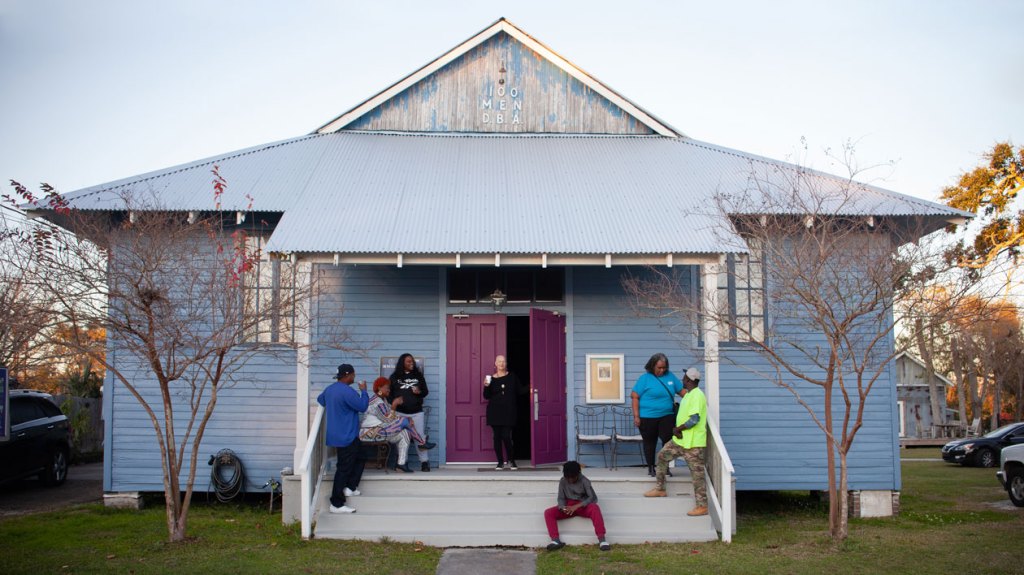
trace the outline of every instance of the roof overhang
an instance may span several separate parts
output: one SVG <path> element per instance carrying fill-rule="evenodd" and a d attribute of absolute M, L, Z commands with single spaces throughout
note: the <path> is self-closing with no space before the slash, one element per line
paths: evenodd
<path fill-rule="evenodd" d="M 654 266 L 699 265 L 719 263 L 724 255 L 718 254 L 543 254 L 483 254 L 479 253 L 465 254 L 429 254 L 377 253 L 340 253 L 312 253 L 274 254 L 297 262 L 340 265 L 387 265 L 399 267 L 424 265 L 461 267 L 466 266 L 531 266 L 545 268 L 551 266 L 601 266 L 609 268 L 615 266 Z"/>

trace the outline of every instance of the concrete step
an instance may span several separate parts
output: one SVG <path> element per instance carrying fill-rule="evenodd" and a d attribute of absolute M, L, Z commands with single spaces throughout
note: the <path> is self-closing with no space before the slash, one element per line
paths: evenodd
<path fill-rule="evenodd" d="M 415 499 L 414 510 L 408 513 L 459 515 L 478 514 L 480 510 L 506 509 L 509 513 L 516 513 L 521 508 L 533 510 L 539 508 L 543 510 L 556 504 L 556 500 L 551 494 L 539 495 L 516 495 L 500 494 L 495 496 L 472 495 L 461 496 L 457 495 L 433 496 Z M 666 500 L 658 498 L 645 498 L 638 494 L 629 495 L 598 495 L 599 503 L 604 513 L 627 514 L 634 514 L 646 517 L 674 516 L 676 511 L 666 504 Z M 361 489 L 362 495 L 349 498 L 347 504 L 360 510 L 359 512 L 389 514 L 395 512 L 396 500 L 404 501 L 406 497 L 398 498 L 391 496 L 368 496 L 366 491 Z M 691 509 L 693 502 L 692 491 L 669 489 L 671 499 L 681 499 L 686 510 Z"/>
<path fill-rule="evenodd" d="M 443 479 L 437 476 L 431 477 L 425 474 L 368 481 L 365 475 L 359 489 L 365 494 L 373 496 L 435 496 L 439 497 L 479 492 L 489 495 L 537 495 L 546 496 L 553 499 L 557 491 L 558 479 L 552 478 L 540 481 L 534 479 L 518 481 L 508 480 L 464 479 Z M 654 479 L 645 478 L 625 481 L 600 482 L 601 490 L 597 492 L 597 482 L 594 486 L 599 498 L 614 495 L 632 495 L 641 494 L 654 486 Z M 677 489 L 679 493 L 692 493 L 692 482 L 687 478 L 669 479 L 666 484 L 667 489 Z M 333 477 L 324 480 L 323 485 L 333 485 Z"/>
<path fill-rule="evenodd" d="M 543 547 L 549 542 L 543 518 L 543 510 L 554 505 L 560 473 L 540 471 L 486 473 L 464 468 L 435 470 L 429 473 L 389 474 L 367 471 L 360 485 L 361 495 L 350 498 L 348 503 L 359 511 L 353 515 L 328 514 L 331 479 L 322 483 L 318 520 L 314 532 L 316 537 L 378 541 L 384 538 L 399 541 L 417 541 L 436 546 L 514 546 Z M 613 543 L 673 542 L 717 540 L 718 536 L 709 517 L 688 517 L 685 513 L 693 507 L 692 486 L 688 476 L 677 469 L 676 475 L 667 482 L 668 498 L 644 498 L 642 494 L 654 485 L 644 470 L 607 470 L 589 469 L 585 472 L 594 485 L 605 520 L 609 541 Z M 596 543 L 592 523 L 583 517 L 558 522 L 563 540 L 572 545 Z"/>

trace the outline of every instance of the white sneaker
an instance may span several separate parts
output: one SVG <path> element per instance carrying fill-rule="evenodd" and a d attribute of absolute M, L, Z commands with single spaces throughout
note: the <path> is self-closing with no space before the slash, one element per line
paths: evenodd
<path fill-rule="evenodd" d="M 329 512 L 333 514 L 348 514 L 355 513 L 357 510 L 344 504 L 342 507 L 337 507 L 330 505 Z"/>
<path fill-rule="evenodd" d="M 357 496 L 361 495 L 361 493 L 358 489 L 354 490 L 344 487 L 343 492 L 346 497 Z"/>

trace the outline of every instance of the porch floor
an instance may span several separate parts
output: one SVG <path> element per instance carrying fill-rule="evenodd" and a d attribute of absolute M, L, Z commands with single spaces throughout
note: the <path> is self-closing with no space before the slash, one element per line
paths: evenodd
<path fill-rule="evenodd" d="M 555 504 L 561 466 L 532 468 L 524 464 L 516 471 L 494 471 L 492 465 L 446 465 L 428 472 L 388 473 L 368 466 L 360 485 L 361 496 L 350 497 L 347 504 L 359 510 L 353 515 L 328 514 L 333 468 L 325 476 L 321 489 L 314 536 L 320 538 L 413 541 L 439 547 L 545 546 L 549 540 L 543 518 L 543 510 Z M 655 485 L 643 466 L 611 469 L 586 467 L 583 472 L 592 482 L 605 520 L 608 541 L 613 543 L 708 541 L 719 539 L 709 516 L 689 517 L 685 514 L 694 506 L 692 484 L 686 467 L 675 468 L 666 486 L 669 496 L 665 498 L 644 498 L 643 493 Z M 583 517 L 558 522 L 561 539 L 571 545 L 597 543 L 591 522 Z"/>

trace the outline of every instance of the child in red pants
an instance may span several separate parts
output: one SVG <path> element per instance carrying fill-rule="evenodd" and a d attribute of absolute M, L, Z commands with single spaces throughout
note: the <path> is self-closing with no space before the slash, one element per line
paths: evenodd
<path fill-rule="evenodd" d="M 563 477 L 560 481 L 557 498 L 557 506 L 546 509 L 544 513 L 545 522 L 551 541 L 547 546 L 548 552 L 560 549 L 566 545 L 559 538 L 557 521 L 577 516 L 590 518 L 599 541 L 599 548 L 603 551 L 607 551 L 611 548 L 605 537 L 606 532 L 600 507 L 597 504 L 597 497 L 589 480 L 581 474 L 581 467 L 577 461 L 568 461 L 563 466 Z"/>

